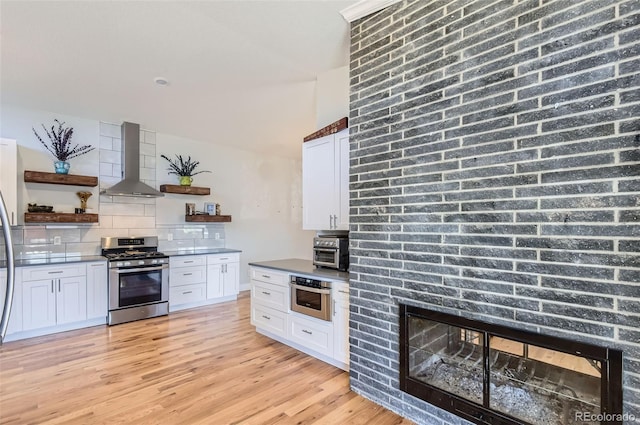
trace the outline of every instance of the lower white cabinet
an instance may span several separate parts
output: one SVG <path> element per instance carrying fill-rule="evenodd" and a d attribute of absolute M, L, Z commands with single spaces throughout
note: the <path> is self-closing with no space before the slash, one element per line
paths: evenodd
<path fill-rule="evenodd" d="M 349 285 L 345 282 L 334 282 L 332 285 L 333 309 L 333 334 L 334 338 L 333 345 L 333 355 L 336 360 L 349 365 Z"/>
<path fill-rule="evenodd" d="M 22 269 L 22 282 L 21 286 L 23 326 L 24 331 L 87 320 L 87 288 L 86 269 L 85 264 L 69 266 L 50 266 L 28 267 Z M 50 278 L 33 280 L 33 279 L 48 276 Z"/>
<path fill-rule="evenodd" d="M 173 311 L 205 305 L 229 300 L 236 299 L 239 291 L 239 253 L 229 253 L 227 254 L 208 254 L 170 257 L 170 277 L 169 281 L 170 289 L 170 310 Z"/>
<path fill-rule="evenodd" d="M 15 289 L 13 293 L 13 301 L 9 318 L 9 322 L 7 330 L 7 335 L 22 331 L 22 306 L 21 275 L 17 272 L 20 270 L 16 270 L 15 277 Z M 6 294 L 6 286 L 2 283 L 6 282 L 7 274 L 7 269 L 0 269 L 0 302 L 3 307 L 4 305 Z"/>
<path fill-rule="evenodd" d="M 251 284 L 251 324 L 256 327 L 257 331 L 343 369 L 348 371 L 349 361 L 349 290 L 348 283 L 342 281 L 332 282 L 332 310 L 331 321 L 326 321 L 290 311 L 290 298 L 289 273 L 255 266 L 250 268 Z"/>
<path fill-rule="evenodd" d="M 289 318 L 289 331 L 288 335 L 291 340 L 303 346 L 311 349 L 326 356 L 333 357 L 333 323 L 316 319 L 308 319 L 296 313 L 292 313 Z"/>
<path fill-rule="evenodd" d="M 87 272 L 87 319 L 98 319 L 103 318 L 106 324 L 106 319 L 108 312 L 108 276 L 107 265 L 105 261 L 98 261 L 96 262 L 89 262 L 86 264 Z"/>

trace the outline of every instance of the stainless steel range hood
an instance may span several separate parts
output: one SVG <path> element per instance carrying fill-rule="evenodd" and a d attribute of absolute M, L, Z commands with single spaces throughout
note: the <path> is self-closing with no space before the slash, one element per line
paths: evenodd
<path fill-rule="evenodd" d="M 124 122 L 121 127 L 122 149 L 122 160 L 123 180 L 109 188 L 100 193 L 111 196 L 148 197 L 164 197 L 163 193 L 140 181 L 140 128 L 139 124 Z"/>

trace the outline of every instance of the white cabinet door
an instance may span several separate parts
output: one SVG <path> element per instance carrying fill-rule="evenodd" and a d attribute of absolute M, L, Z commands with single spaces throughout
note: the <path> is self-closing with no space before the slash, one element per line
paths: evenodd
<path fill-rule="evenodd" d="M 335 359 L 349 366 L 349 291 L 347 283 L 337 282 L 333 282 L 332 286 L 334 305 L 333 317 L 334 355 Z"/>
<path fill-rule="evenodd" d="M 333 339 L 331 322 L 327 322 L 316 319 L 309 319 L 292 313 L 289 316 L 289 327 L 288 338 L 293 341 L 303 346 L 314 350 L 329 357 L 333 356 Z"/>
<path fill-rule="evenodd" d="M 334 209 L 335 185 L 335 162 L 334 135 L 329 135 L 303 144 L 303 229 L 310 230 L 332 229 Z"/>
<path fill-rule="evenodd" d="M 17 145 L 15 140 L 0 138 L 0 190 L 8 211 L 8 217 L 11 225 L 17 225 L 18 216 L 17 211 Z"/>
<path fill-rule="evenodd" d="M 320 138 L 303 144 L 303 229 L 312 230 L 348 230 L 349 216 L 349 130 L 345 129 L 341 132 Z"/>
<path fill-rule="evenodd" d="M 45 279 L 47 280 L 27 281 L 22 282 L 23 314 L 23 330 L 28 330 L 56 325 L 56 289 L 54 283 L 55 279 Z"/>
<path fill-rule="evenodd" d="M 56 300 L 56 320 L 57 324 L 61 324 L 82 321 L 87 319 L 87 283 L 86 276 L 67 277 L 54 280 L 54 285 L 57 285 Z"/>
<path fill-rule="evenodd" d="M 336 134 L 336 147 L 335 151 L 336 155 L 335 159 L 336 165 L 335 170 L 336 174 L 335 179 L 337 183 L 337 188 L 335 198 L 335 211 L 336 217 L 334 223 L 335 229 L 342 230 L 349 230 L 349 135 L 348 128 Z"/>
<path fill-rule="evenodd" d="M 228 263 L 223 265 L 223 296 L 231 296 L 239 294 L 239 263 Z"/>
<path fill-rule="evenodd" d="M 17 332 L 22 331 L 22 288 L 20 274 L 15 272 L 15 285 L 13 295 L 13 301 L 9 318 L 9 322 L 7 330 L 7 335 Z M 0 311 L 3 308 L 6 295 L 6 286 L 5 284 L 7 276 L 7 272 L 5 268 L 0 271 L 0 307 Z"/>
<path fill-rule="evenodd" d="M 222 272 L 223 266 L 222 264 L 214 264 L 207 267 L 207 286 L 206 293 L 207 299 L 211 299 L 218 298 L 222 297 L 224 293 L 223 286 L 223 276 Z"/>
<path fill-rule="evenodd" d="M 108 275 L 106 262 L 87 263 L 87 319 L 102 318 L 106 318 L 108 310 Z"/>

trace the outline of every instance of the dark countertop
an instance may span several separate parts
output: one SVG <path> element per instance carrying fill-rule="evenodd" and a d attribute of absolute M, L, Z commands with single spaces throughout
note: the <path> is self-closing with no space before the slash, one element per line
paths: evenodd
<path fill-rule="evenodd" d="M 249 266 L 261 267 L 283 271 L 306 276 L 306 277 L 317 278 L 339 281 L 348 281 L 349 277 L 349 273 L 325 268 L 316 268 L 311 260 L 294 259 L 286 259 L 270 261 L 256 262 L 249 263 Z"/>
<path fill-rule="evenodd" d="M 225 248 L 204 248 L 200 249 L 188 248 L 172 251 L 167 251 L 163 250 L 162 252 L 167 255 L 172 256 L 198 255 L 215 254 L 219 254 L 238 253 L 242 252 L 241 250 Z"/>
<path fill-rule="evenodd" d="M 29 266 L 41 265 L 56 264 L 61 264 L 81 262 L 106 261 L 105 257 L 97 255 L 92 255 L 90 256 L 50 257 L 45 258 L 23 259 L 16 260 L 15 263 L 16 267 Z M 0 268 L 6 268 L 7 264 L 6 260 L 2 260 L 0 263 Z"/>

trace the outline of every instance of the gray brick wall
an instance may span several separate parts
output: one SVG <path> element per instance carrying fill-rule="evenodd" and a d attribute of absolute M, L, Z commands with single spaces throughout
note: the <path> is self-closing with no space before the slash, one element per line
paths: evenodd
<path fill-rule="evenodd" d="M 350 66 L 351 186 L 351 385 L 355 391 L 422 424 L 458 424 L 464 421 L 398 391 L 398 301 L 478 319 L 622 349 L 624 353 L 625 412 L 640 416 L 640 105 L 640 3 L 636 0 L 422 0 L 402 2 L 352 23 Z"/>

